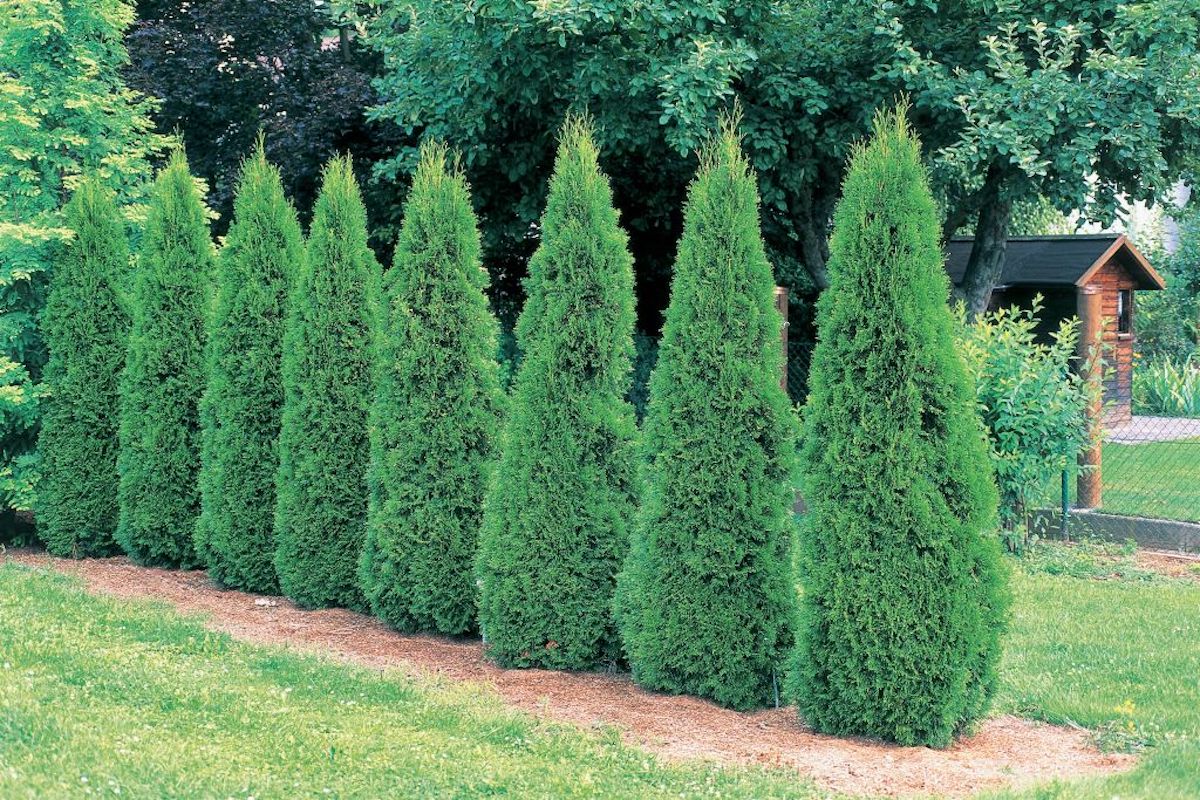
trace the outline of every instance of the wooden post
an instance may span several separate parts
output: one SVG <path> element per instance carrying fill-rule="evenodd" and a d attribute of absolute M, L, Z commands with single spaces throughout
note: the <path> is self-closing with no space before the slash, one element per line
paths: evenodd
<path fill-rule="evenodd" d="M 1081 369 L 1092 390 L 1092 400 L 1089 405 L 1088 412 L 1092 442 L 1080 455 L 1079 463 L 1082 468 L 1077 480 L 1077 507 L 1088 509 L 1102 507 L 1102 447 L 1103 429 L 1102 353 L 1103 341 L 1102 297 L 1100 287 L 1084 286 L 1077 289 L 1077 312 L 1080 319 L 1079 357 Z"/>
<path fill-rule="evenodd" d="M 788 291 L 786 287 L 776 286 L 774 293 L 775 302 L 782 318 L 782 323 L 780 333 L 782 354 L 781 387 L 786 394 L 788 391 L 788 343 L 789 337 L 788 330 L 789 326 L 788 317 Z"/>

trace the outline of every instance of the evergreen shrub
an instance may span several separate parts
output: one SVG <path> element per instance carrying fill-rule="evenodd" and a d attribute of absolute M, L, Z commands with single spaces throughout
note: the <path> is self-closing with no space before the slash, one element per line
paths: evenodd
<path fill-rule="evenodd" d="M 121 382 L 119 520 L 116 538 L 129 556 L 140 564 L 188 568 L 198 565 L 193 542 L 200 506 L 197 482 L 200 464 L 200 428 L 198 406 L 206 382 L 204 364 L 206 315 L 213 272 L 214 250 L 208 226 L 208 214 L 182 151 L 177 149 L 159 175 L 152 190 L 132 296 L 132 325 L 124 373 Z"/>
<path fill-rule="evenodd" d="M 690 190 L 658 359 L 651 378 L 648 410 L 643 429 L 645 492 L 627 564 L 619 583 L 618 606 L 626 649 L 635 680 L 647 688 L 706 697 L 740 710 L 774 702 L 793 642 L 797 607 L 792 558 L 796 414 L 780 384 L 782 320 L 774 304 L 774 280 L 761 237 L 756 179 L 741 150 L 733 119 L 702 151 L 700 170 Z"/>
<path fill-rule="evenodd" d="M 338 157 L 327 165 L 315 209 L 306 253 L 294 281 L 285 328 L 281 374 L 284 390 L 284 405 L 281 419 L 274 561 L 282 592 L 305 607 L 337 606 L 360 609 L 366 606 L 358 585 L 357 567 L 365 535 L 367 504 L 366 476 L 369 458 L 367 418 L 371 394 L 372 339 L 380 268 L 367 244 L 366 214 L 349 157 Z"/>
<path fill-rule="evenodd" d="M 279 590 L 274 565 L 274 538 L 275 482 L 278 470 L 278 440 L 283 398 L 281 379 L 282 338 L 289 283 L 304 258 L 304 244 L 296 212 L 285 198 L 279 172 L 267 162 L 261 138 L 255 151 L 244 164 L 234 206 L 234 218 L 217 263 L 216 297 L 209 325 L 206 390 L 202 402 L 201 514 L 196 531 L 196 549 L 207 565 L 210 577 L 220 584 L 248 591 L 271 594 Z"/>
<path fill-rule="evenodd" d="M 803 718 L 818 731 L 839 735 L 864 735 L 911 745 L 943 746 L 985 712 L 995 689 L 1006 593 L 997 527 L 998 497 L 970 377 L 955 346 L 956 321 L 948 305 L 949 284 L 943 267 L 939 220 L 916 139 L 903 109 L 876 117 L 872 142 L 854 150 L 836 214 L 829 262 L 832 284 L 821 297 L 802 447 L 802 486 L 808 509 L 801 536 L 802 621 L 791 687 Z"/>
<path fill-rule="evenodd" d="M 123 221 L 111 194 L 94 180 L 84 180 L 66 207 L 66 221 L 74 236 L 66 242 L 54 264 L 46 306 L 42 318 L 42 331 L 50 352 L 44 376 L 50 395 L 43 400 L 43 417 L 39 440 L 42 474 L 38 487 L 38 532 L 52 554 L 72 557 L 105 556 L 119 550 L 114 537 L 118 519 L 117 468 L 120 376 L 124 364 L 129 321 L 119 295 L 119 282 L 128 270 L 129 250 Z"/>
<path fill-rule="evenodd" d="M 608 182 L 599 170 L 597 150 L 587 121 L 572 116 L 563 126 L 541 232 L 541 242 L 530 263 L 526 302 L 515 331 L 523 356 L 517 371 L 494 484 L 487 499 L 478 563 L 481 584 L 480 623 L 492 658 L 505 666 L 586 669 L 617 660 L 621 650 L 611 608 L 615 579 L 627 549 L 629 521 L 634 511 L 634 414 L 627 400 L 633 357 L 634 309 L 632 263 Z"/>
<path fill-rule="evenodd" d="M 474 565 L 486 489 L 499 430 L 502 401 L 496 358 L 498 327 L 485 294 L 487 275 L 481 264 L 480 239 L 466 181 L 457 167 L 449 165 L 445 146 L 425 144 L 412 183 L 392 268 L 385 274 L 377 341 L 374 397 L 370 417 L 371 456 L 367 534 L 360 569 L 360 582 L 373 613 L 399 629 L 457 635 L 475 629 L 477 593 Z"/>

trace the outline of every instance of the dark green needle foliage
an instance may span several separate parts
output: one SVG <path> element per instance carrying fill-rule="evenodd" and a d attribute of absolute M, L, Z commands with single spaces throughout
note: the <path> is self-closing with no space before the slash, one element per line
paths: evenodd
<path fill-rule="evenodd" d="M 920 155 L 920 147 L 902 109 L 876 118 L 873 141 L 855 150 L 835 219 L 830 262 L 832 284 L 819 301 L 819 342 L 814 354 L 802 452 L 803 490 L 809 509 L 801 534 L 802 618 L 792 689 L 803 717 L 818 730 L 839 735 L 865 735 L 903 743 L 943 746 L 986 710 L 995 688 L 999 639 L 1008 602 L 996 530 L 997 494 L 967 372 L 957 352 L 939 237 L 939 220 Z"/>
<path fill-rule="evenodd" d="M 253 592 L 274 593 L 278 587 L 274 564 L 274 495 L 279 462 L 277 446 L 283 399 L 281 376 L 282 336 L 289 284 L 304 257 L 303 239 L 295 211 L 284 196 L 279 172 L 267 162 L 261 138 L 255 153 L 245 162 L 234 206 L 234 219 L 217 264 L 216 296 L 209 328 L 207 389 L 202 402 L 203 440 L 201 482 L 202 511 L 196 533 L 196 547 L 208 567 L 210 577 L 221 584 Z"/>
<path fill-rule="evenodd" d="M 316 206 L 305 258 L 295 280 L 285 329 L 282 369 L 285 398 L 281 424 L 275 564 L 282 591 L 304 606 L 366 607 L 357 582 L 357 566 L 365 535 L 367 504 L 366 477 L 369 457 L 367 419 L 371 393 L 372 340 L 379 267 L 367 243 L 366 214 L 348 156 L 329 162 Z"/>
<path fill-rule="evenodd" d="M 448 168 L 446 147 L 427 143 L 414 176 L 392 268 L 384 277 L 374 399 L 370 419 L 371 458 L 367 536 L 359 578 L 373 613 L 399 629 L 457 635 L 475 628 L 477 593 L 474 566 L 484 499 L 500 423 L 501 395 L 496 359 L 498 327 L 485 294 L 487 276 L 481 264 L 480 240 L 465 178 L 457 168 Z"/>
<path fill-rule="evenodd" d="M 626 569 L 621 576 L 617 607 L 635 680 L 650 689 L 706 696 L 725 706 L 744 709 L 772 703 L 794 638 L 796 594 L 791 565 L 793 475 L 797 419 L 779 381 L 783 355 L 779 344 L 782 321 L 773 301 L 774 280 L 760 233 L 757 181 L 741 150 L 733 119 L 702 151 L 700 170 L 690 190 L 658 360 L 651 379 L 649 406 L 644 424 L 645 492 Z"/>
<path fill-rule="evenodd" d="M 192 543 L 200 507 L 197 481 L 200 464 L 200 432 L 198 402 L 205 387 L 205 323 L 214 259 L 205 206 L 182 151 L 176 151 L 157 179 L 152 192 L 132 296 L 132 327 L 121 389 L 119 484 L 120 518 L 116 539 L 137 563 L 187 568 L 198 563 Z"/>
<path fill-rule="evenodd" d="M 627 549 L 629 521 L 634 511 L 634 415 L 627 400 L 633 353 L 634 314 L 632 264 L 607 180 L 598 169 L 596 149 L 587 120 L 571 117 L 564 123 L 541 230 L 542 240 L 530 263 L 527 301 L 517 325 L 517 339 L 524 355 L 517 373 L 494 486 L 488 498 L 478 566 L 481 579 L 480 623 L 492 658 L 505 666 L 587 669 L 616 660 L 621 652 L 611 608 L 616 576 Z"/>
<path fill-rule="evenodd" d="M 43 472 L 38 488 L 38 531 L 51 554 L 75 557 L 110 555 L 118 549 L 114 537 L 117 524 L 117 467 L 120 375 L 123 368 L 129 320 L 120 302 L 117 286 L 128 268 L 129 250 L 122 219 L 109 192 L 92 180 L 83 181 L 66 208 L 67 225 L 74 233 L 55 262 L 41 327 L 50 352 L 44 375 L 51 395 L 43 401 L 44 413 L 39 441 Z"/>

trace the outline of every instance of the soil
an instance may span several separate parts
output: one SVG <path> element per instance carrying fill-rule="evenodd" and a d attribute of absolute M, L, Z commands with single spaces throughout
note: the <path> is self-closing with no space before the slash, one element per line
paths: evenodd
<path fill-rule="evenodd" d="M 627 675 L 614 673 L 569 673 L 538 670 L 501 670 L 486 661 L 479 641 L 399 634 L 370 617 L 343 610 L 302 610 L 289 601 L 216 588 L 201 571 L 172 571 L 139 567 L 124 558 L 70 561 L 27 550 L 8 552 L 12 561 L 79 575 L 91 592 L 120 597 L 166 601 L 185 613 L 200 613 L 208 626 L 249 642 L 284 646 L 328 655 L 362 665 L 487 684 L 509 705 L 548 719 L 587 728 L 614 726 L 629 743 L 671 760 L 702 759 L 728 765 L 759 765 L 796 770 L 829 791 L 854 795 L 904 797 L 937 795 L 955 798 L 1002 786 L 1019 787 L 1052 780 L 1109 773 L 1131 768 L 1136 759 L 1124 754 L 1102 754 L 1092 746 L 1088 731 L 1053 726 L 1009 716 L 991 717 L 973 735 L 944 750 L 896 746 L 869 740 L 818 735 L 803 725 L 792 707 L 741 714 L 695 698 L 648 693 L 634 686 Z"/>
<path fill-rule="evenodd" d="M 1189 579 L 1200 582 L 1200 555 L 1164 551 L 1144 550 L 1139 549 L 1136 553 L 1136 564 L 1140 568 L 1174 578 Z"/>

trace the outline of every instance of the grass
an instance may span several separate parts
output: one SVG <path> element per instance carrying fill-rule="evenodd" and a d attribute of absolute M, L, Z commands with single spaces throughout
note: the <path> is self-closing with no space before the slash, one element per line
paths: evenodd
<path fill-rule="evenodd" d="M 1102 486 L 1104 512 L 1118 514 L 1176 520 L 1200 522 L 1200 438 L 1180 441 L 1127 444 L 1104 443 L 1103 449 Z"/>
<path fill-rule="evenodd" d="M 1066 800 L 1108 798 L 1156 800 L 1194 800 L 1200 796 L 1200 582 L 1158 578 L 1136 573 L 1114 579 L 1098 580 L 1052 574 L 1075 556 L 1060 554 L 1030 561 L 1013 573 L 1014 611 L 1002 669 L 1003 687 L 997 702 L 998 710 L 1061 724 L 1072 724 L 1094 729 L 1097 744 L 1114 751 L 1145 751 L 1143 760 L 1130 774 L 1050 786 L 1022 794 L 1000 793 L 995 796 Z M 1083 550 L 1084 564 L 1065 568 L 1066 573 L 1086 574 L 1096 555 Z M 1119 575 L 1103 565 L 1095 574 Z"/>
<path fill-rule="evenodd" d="M 384 674 L 233 641 L 161 605 L 88 596 L 73 578 L 0 564 L 0 798 L 113 796 L 132 797 L 488 797 L 824 797 L 823 793 L 792 773 L 667 765 L 620 743 L 615 733 L 562 728 L 507 709 L 486 688 Z M 1041 545 L 1013 573 L 1014 610 L 996 711 L 1091 728 L 1102 747 L 1145 752 L 1141 763 L 1128 774 L 987 796 L 1012 800 L 1178 800 L 1200 798 L 1200 584 L 1112 568 L 1126 553 Z"/>
<path fill-rule="evenodd" d="M 7 799 L 53 797 L 196 798 L 391 797 L 417 798 L 728 797 L 805 798 L 824 796 L 798 777 L 763 771 L 669 766 L 619 742 L 615 733 L 587 733 L 546 724 L 504 708 L 488 690 L 467 684 L 442 684 L 371 672 L 278 650 L 240 644 L 160 605 L 90 597 L 71 578 L 0 564 L 0 796 Z"/>

